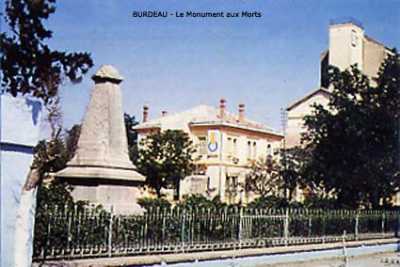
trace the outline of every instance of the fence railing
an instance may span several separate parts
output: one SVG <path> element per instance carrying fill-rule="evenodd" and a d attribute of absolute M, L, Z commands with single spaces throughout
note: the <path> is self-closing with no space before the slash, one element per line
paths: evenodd
<path fill-rule="evenodd" d="M 142 215 L 127 215 L 115 214 L 112 208 L 107 211 L 103 209 L 75 207 L 59 207 L 55 206 L 43 208 L 37 217 L 35 229 L 34 252 L 34 260 L 118 256 L 163 253 L 173 253 L 212 250 L 216 250 L 280 246 L 299 244 L 333 242 L 345 240 L 357 240 L 400 236 L 400 211 L 352 211 L 348 210 L 260 209 L 233 208 L 213 209 L 182 209 L 178 208 L 149 210 Z"/>

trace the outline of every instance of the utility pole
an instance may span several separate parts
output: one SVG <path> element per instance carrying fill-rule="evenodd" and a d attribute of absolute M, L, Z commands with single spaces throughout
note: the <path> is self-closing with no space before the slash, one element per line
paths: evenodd
<path fill-rule="evenodd" d="M 287 119 L 287 111 L 285 108 L 281 108 L 281 122 L 282 132 L 284 136 L 282 147 L 282 154 L 283 160 L 284 176 L 286 176 L 287 171 L 286 144 L 286 139 Z M 285 192 L 284 192 L 287 202 L 289 202 L 289 195 L 286 178 L 288 177 L 283 177 L 285 185 L 284 184 L 284 188 Z"/>

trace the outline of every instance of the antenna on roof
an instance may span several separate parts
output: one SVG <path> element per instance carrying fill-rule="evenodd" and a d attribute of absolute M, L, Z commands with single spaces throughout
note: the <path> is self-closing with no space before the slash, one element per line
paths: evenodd
<path fill-rule="evenodd" d="M 286 136 L 287 122 L 287 118 L 288 120 L 287 115 L 288 117 L 287 110 L 285 108 L 281 108 L 280 112 L 281 118 L 281 122 L 282 132 L 284 136 Z"/>

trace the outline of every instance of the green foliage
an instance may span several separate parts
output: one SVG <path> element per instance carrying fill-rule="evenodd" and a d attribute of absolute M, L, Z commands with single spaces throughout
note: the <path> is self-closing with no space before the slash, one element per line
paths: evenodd
<path fill-rule="evenodd" d="M 132 116 L 126 113 L 124 113 L 124 120 L 126 129 L 128 146 L 128 150 L 129 156 L 131 161 L 135 163 L 138 159 L 138 146 L 137 142 L 138 136 L 137 132 L 132 129 L 132 128 L 140 122 L 136 121 L 135 116 Z"/>
<path fill-rule="evenodd" d="M 279 198 L 283 195 L 287 203 L 291 202 L 294 193 L 297 187 L 301 185 L 301 171 L 305 156 L 305 152 L 302 148 L 290 148 L 292 149 L 281 150 L 280 161 L 278 162 L 271 157 L 273 156 L 269 156 L 264 160 L 259 160 L 252 165 L 251 170 L 246 176 L 245 189 L 248 192 L 253 192 L 260 196 L 260 200 L 265 199 L 270 199 L 266 196 L 273 196 Z"/>
<path fill-rule="evenodd" d="M 83 202 L 74 203 L 69 195 L 70 191 L 64 184 L 55 184 L 47 187 L 43 186 L 41 190 L 48 192 L 48 196 L 56 202 L 48 205 L 40 205 L 36 211 L 34 235 L 33 252 L 34 257 L 40 257 L 44 260 L 51 252 L 50 248 L 63 249 L 69 249 L 72 247 L 80 247 L 84 244 L 92 244 L 97 247 L 106 244 L 108 233 L 103 230 L 110 225 L 110 213 L 106 211 L 99 206 L 90 208 Z M 56 193 L 60 193 L 61 196 L 57 198 Z M 55 204 L 60 202 L 60 205 Z"/>
<path fill-rule="evenodd" d="M 225 204 L 221 202 L 219 197 L 217 196 L 215 197 L 211 200 L 202 195 L 198 194 L 194 194 L 196 195 L 191 195 L 186 197 L 176 205 L 180 207 L 187 209 L 203 209 L 201 208 L 210 209 L 219 209 L 227 206 Z"/>
<path fill-rule="evenodd" d="M 188 135 L 184 132 L 180 130 L 166 130 L 166 131 L 154 133 L 143 139 L 139 149 L 139 157 L 135 164 L 139 172 L 146 176 L 146 181 L 149 186 L 155 189 L 158 197 L 161 197 L 161 189 L 166 188 L 170 189 L 172 188 L 176 190 L 176 197 L 179 196 L 179 192 L 180 180 L 193 172 L 194 166 L 192 156 L 195 151 L 193 144 Z"/>
<path fill-rule="evenodd" d="M 186 196 L 181 201 L 174 203 L 174 204 L 163 198 L 150 198 L 146 197 L 138 200 L 138 204 L 147 210 L 158 208 L 163 209 L 169 209 L 175 207 L 182 209 L 221 209 L 227 207 L 228 208 L 239 207 L 235 205 L 228 205 L 220 201 L 219 197 L 217 196 L 210 200 L 204 196 L 199 194 L 194 195 Z"/>
<path fill-rule="evenodd" d="M 294 147 L 289 149 L 281 150 L 281 154 L 279 168 L 280 166 L 279 174 L 282 178 L 281 189 L 284 193 L 287 203 L 291 201 L 294 193 L 297 188 L 302 185 L 302 173 L 303 165 L 306 159 L 307 159 L 307 155 L 305 150 L 298 147 Z"/>
<path fill-rule="evenodd" d="M 74 155 L 77 148 L 79 138 L 81 131 L 81 125 L 77 125 L 76 123 L 71 129 L 66 131 L 65 142 L 66 149 L 68 154 L 68 160 L 72 159 L 72 158 Z"/>
<path fill-rule="evenodd" d="M 47 244 L 57 244 L 62 242 L 68 238 L 68 227 L 62 224 L 60 224 L 53 226 L 50 233 L 48 233 L 48 226 L 54 218 L 53 213 L 56 209 L 65 211 L 65 213 L 72 213 L 76 210 L 83 210 L 87 203 L 83 202 L 74 202 L 71 195 L 72 188 L 66 184 L 57 180 L 53 180 L 48 184 L 43 183 L 39 185 L 37 195 L 37 206 L 35 216 L 34 241 L 34 253 L 38 254 L 42 247 L 47 247 Z M 44 254 L 48 253 L 45 250 Z M 68 221 L 64 222 L 68 224 Z"/>
<path fill-rule="evenodd" d="M 379 208 L 381 199 L 386 206 L 390 198 L 399 188 L 399 155 L 400 81 L 400 61 L 399 56 L 395 50 L 393 55 L 389 55 L 381 67 L 376 80 L 376 85 L 372 85 L 367 77 L 354 66 L 350 70 L 342 71 L 332 67 L 330 71 L 330 81 L 333 89 L 328 108 L 319 105 L 315 106 L 313 114 L 305 118 L 305 124 L 308 130 L 303 139 L 310 156 L 305 166 L 303 174 L 311 188 L 323 188 L 326 194 L 336 196 L 338 207 L 357 208 L 361 205 L 368 207 Z"/>
<path fill-rule="evenodd" d="M 65 147 L 64 142 L 60 137 L 58 137 L 50 141 L 41 140 L 38 144 L 34 149 L 34 157 L 32 167 L 39 171 L 40 179 L 43 179 L 46 174 L 52 172 L 56 172 L 64 168 L 68 159 L 68 153 Z"/>
<path fill-rule="evenodd" d="M 138 204 L 142 207 L 147 210 L 158 208 L 163 209 L 167 209 L 171 207 L 171 203 L 167 200 L 163 198 L 153 198 L 146 197 L 138 199 Z"/>
<path fill-rule="evenodd" d="M 314 209 L 325 209 L 332 210 L 336 208 L 336 201 L 334 198 L 330 197 L 325 197 L 315 194 L 308 194 L 310 195 L 306 195 L 306 196 L 303 203 L 304 207 Z"/>
<path fill-rule="evenodd" d="M 66 80 L 74 82 L 79 82 L 84 74 L 93 66 L 92 59 L 88 53 L 69 53 L 55 50 L 51 50 L 45 41 L 52 37 L 52 31 L 46 29 L 45 24 L 50 15 L 54 13 L 56 9 L 54 0 L 30 1 L 32 0 L 9 0 L 5 2 L 5 18 L 9 28 L 8 33 L 4 32 L 0 34 L 1 46 L 0 58 L 2 78 L 2 85 L 6 91 L 14 96 L 28 94 L 43 99 L 46 104 L 50 102 L 58 93 L 59 86 Z"/>
<path fill-rule="evenodd" d="M 248 192 L 253 192 L 260 196 L 264 197 L 271 194 L 278 194 L 282 183 L 282 180 L 280 174 L 280 168 L 277 163 L 273 161 L 272 157 L 267 157 L 267 160 L 260 160 L 254 163 L 251 167 L 250 172 L 246 175 L 245 186 L 245 190 Z"/>
<path fill-rule="evenodd" d="M 57 205 L 61 207 L 65 205 L 73 205 L 74 203 L 71 195 L 72 187 L 64 183 L 60 182 L 56 180 L 52 180 L 49 184 L 41 184 L 38 189 L 37 196 L 37 203 L 38 211 L 40 211 L 44 206 L 49 205 Z"/>
<path fill-rule="evenodd" d="M 82 201 L 74 201 L 71 194 L 73 188 L 66 183 L 56 179 L 47 182 L 48 174 L 56 172 L 66 167 L 66 163 L 72 158 L 75 152 L 80 132 L 80 125 L 74 125 L 71 129 L 66 131 L 64 138 L 58 135 L 52 141 L 40 141 L 35 150 L 34 162 L 32 167 L 38 170 L 40 180 L 44 180 L 44 182 L 39 182 L 37 197 L 37 206 L 35 216 L 34 243 L 34 255 L 38 256 L 40 253 L 44 253 L 44 258 L 48 253 L 47 248 L 50 246 L 58 247 L 65 246 L 65 240 L 69 240 L 69 246 L 77 246 L 86 242 L 99 245 L 104 244 L 105 237 L 105 233 L 101 231 L 103 226 L 108 224 L 110 218 L 109 213 L 104 210 L 99 206 L 91 210 L 91 214 L 97 214 L 97 218 L 90 218 L 80 223 L 78 228 L 76 224 L 79 219 L 83 217 L 87 208 L 89 203 Z M 94 222 L 100 222 L 104 223 L 93 228 Z M 63 217 L 54 218 L 56 213 Z M 57 224 L 53 224 L 56 219 L 60 220 Z M 74 239 L 69 237 L 74 235 Z"/>
<path fill-rule="evenodd" d="M 302 204 L 294 201 L 289 202 L 286 198 L 272 195 L 268 195 L 270 196 L 262 196 L 257 198 L 251 202 L 247 205 L 248 208 L 259 209 L 272 209 L 291 208 L 298 208 L 302 207 Z"/>
<path fill-rule="evenodd" d="M 49 173 L 53 173 L 61 170 L 66 167 L 66 163 L 72 158 L 76 150 L 80 132 L 80 125 L 74 125 L 71 129 L 66 131 L 64 138 L 58 134 L 55 138 L 49 141 L 43 140 L 38 143 L 34 149 L 34 157 L 32 165 L 32 168 L 39 170 L 40 179 L 43 179 Z"/>
<path fill-rule="evenodd" d="M 61 206 L 66 205 L 72 205 L 73 201 L 70 194 L 72 187 L 53 179 L 48 185 L 45 181 L 44 185 L 40 182 L 48 178 L 48 174 L 57 172 L 65 168 L 67 163 L 73 156 L 77 147 L 77 142 L 79 137 L 80 129 L 80 125 L 74 125 L 71 129 L 66 131 L 64 138 L 63 138 L 58 135 L 53 140 L 49 141 L 41 140 L 34 149 L 34 159 L 31 168 L 38 170 L 40 181 L 38 181 L 39 187 L 37 195 L 37 204 L 38 208 L 44 207 L 46 205 L 57 205 Z"/>
<path fill-rule="evenodd" d="M 224 203 L 221 202 L 218 196 L 215 197 L 211 200 L 200 194 L 194 194 L 196 195 L 185 196 L 184 199 L 176 203 L 175 207 L 178 207 L 182 209 L 220 209 L 228 206 Z M 163 198 L 152 198 L 147 197 L 138 199 L 138 204 L 147 210 L 156 209 L 154 208 L 165 209 L 169 209 L 173 207 L 173 203 L 172 203 L 167 200 Z"/>

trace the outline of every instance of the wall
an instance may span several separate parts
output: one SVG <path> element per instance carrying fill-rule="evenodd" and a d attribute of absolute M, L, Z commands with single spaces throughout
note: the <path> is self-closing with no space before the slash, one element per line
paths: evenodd
<path fill-rule="evenodd" d="M 368 77 L 373 78 L 371 77 L 376 77 L 379 70 L 379 68 L 381 64 L 384 60 L 386 56 L 386 50 L 384 46 L 373 41 L 368 38 L 364 39 L 364 46 L 363 61 L 364 63 L 363 67 L 363 71 Z"/>
<path fill-rule="evenodd" d="M 33 147 L 37 144 L 39 136 L 39 131 L 40 117 L 42 109 L 42 104 L 37 100 L 29 98 L 15 98 L 5 95 L 0 95 L 0 122 L 1 130 L 0 139 L 1 143 L 0 152 L 0 158 L 1 164 L 0 168 L 1 178 L 1 266 L 23 266 L 14 260 L 15 253 L 19 261 L 29 262 L 31 257 L 31 245 L 21 241 L 16 247 L 16 235 L 27 239 L 28 243 L 32 241 L 33 220 L 30 225 L 20 225 L 17 221 L 17 216 L 21 217 L 21 212 L 31 211 L 31 206 L 21 207 L 19 203 L 23 202 L 29 206 L 33 199 L 34 203 L 35 194 L 28 194 L 29 200 L 21 199 L 22 188 L 24 184 L 32 161 Z M 25 234 L 16 233 L 16 225 L 18 224 L 18 231 L 27 230 Z M 20 254 L 17 249 L 27 249 Z"/>
<path fill-rule="evenodd" d="M 310 115 L 312 111 L 312 107 L 311 106 L 315 103 L 321 104 L 326 107 L 330 99 L 325 95 L 327 94 L 320 93 L 315 95 L 299 105 L 288 111 L 288 116 L 286 140 L 286 147 L 289 148 L 300 144 L 301 135 L 304 131 L 304 123 L 303 119 L 305 115 Z"/>
<path fill-rule="evenodd" d="M 331 25 L 329 29 L 329 64 L 338 67 L 343 70 L 356 63 L 357 63 L 360 69 L 362 68 L 363 64 L 363 48 L 364 30 L 355 25 L 350 23 L 342 24 Z"/>
<path fill-rule="evenodd" d="M 188 133 L 195 146 L 198 145 L 199 141 L 198 137 L 208 137 L 208 130 L 219 130 L 221 134 L 220 147 L 221 151 L 213 155 L 196 153 L 194 157 L 197 163 L 208 167 L 203 177 L 203 181 L 197 183 L 203 186 L 206 182 L 209 187 L 209 194 L 210 198 L 220 195 L 221 201 L 225 201 L 226 179 L 227 176 L 237 176 L 239 182 L 244 184 L 245 178 L 245 174 L 248 172 L 252 162 L 259 159 L 265 159 L 267 154 L 268 145 L 271 145 L 271 152 L 276 151 L 280 148 L 282 137 L 273 134 L 258 132 L 240 128 L 220 125 L 208 126 L 207 125 L 201 126 L 190 126 L 189 123 L 193 121 L 207 121 L 215 112 L 214 108 L 206 106 L 200 106 L 181 113 L 169 115 L 150 121 L 160 126 L 161 130 L 172 129 L 179 129 Z M 182 196 L 190 194 L 194 185 L 189 178 L 185 178 L 181 185 L 180 192 Z M 251 140 L 252 148 L 255 141 L 257 154 L 249 158 L 247 144 Z M 236 153 L 229 152 L 228 138 L 236 139 Z M 144 138 L 149 132 L 142 129 L 139 132 L 139 139 Z M 239 193 L 236 198 L 237 203 L 240 199 Z M 242 200 L 247 196 L 242 195 Z M 196 179 L 200 179 L 199 175 Z"/>

